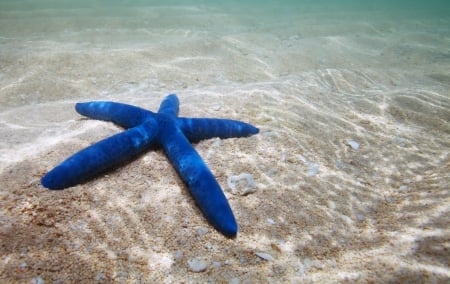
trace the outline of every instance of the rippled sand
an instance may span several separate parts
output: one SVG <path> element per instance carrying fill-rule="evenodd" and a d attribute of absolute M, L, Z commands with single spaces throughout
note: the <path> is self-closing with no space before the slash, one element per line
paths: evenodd
<path fill-rule="evenodd" d="M 0 13 L 0 282 L 90 283 L 196 282 L 241 283 L 430 282 L 442 283 L 449 280 L 450 136 L 450 18 L 412 11 L 399 16 L 381 11 L 368 12 L 319 9 L 305 5 L 292 9 L 281 6 L 239 9 L 202 4 L 193 6 L 122 7 L 115 9 L 41 9 Z M 260 134 L 249 138 L 203 141 L 195 145 L 225 191 L 241 228 L 235 240 L 226 239 L 208 225 L 162 151 L 150 151 L 131 163 L 84 184 L 62 191 L 50 191 L 40 186 L 40 178 L 62 160 L 84 147 L 122 130 L 109 123 L 84 119 L 73 110 L 75 102 L 93 100 L 114 100 L 156 110 L 167 93 L 178 93 L 182 116 L 231 118 L 250 122 L 261 129 Z M 227 177 L 249 172 L 256 182 L 257 191 L 244 197 L 228 192 Z M 188 262 L 198 257 L 207 263 L 206 272 L 192 273 Z"/>

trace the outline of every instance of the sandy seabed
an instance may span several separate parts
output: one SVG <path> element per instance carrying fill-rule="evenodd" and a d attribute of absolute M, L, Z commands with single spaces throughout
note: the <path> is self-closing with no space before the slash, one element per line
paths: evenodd
<path fill-rule="evenodd" d="M 329 13 L 317 11 L 272 18 L 208 7 L 178 6 L 128 9 L 124 15 L 94 17 L 82 9 L 59 12 L 44 10 L 1 13 L 0 54 L 0 283 L 355 283 L 444 283 L 450 281 L 450 175 L 450 29 L 450 17 L 412 16 L 396 17 L 375 13 Z M 177 93 L 180 99 L 180 116 L 229 118 L 248 122 L 260 128 L 260 134 L 247 138 L 202 141 L 194 146 L 207 163 L 225 192 L 239 224 L 238 238 L 228 240 L 209 225 L 191 198 L 187 189 L 161 150 L 149 151 L 132 162 L 83 184 L 61 191 L 50 191 L 40 186 L 40 178 L 57 164 L 80 149 L 122 130 L 113 124 L 81 118 L 73 109 L 76 101 L 110 100 L 128 103 L 155 110 L 167 93 Z M 252 174 L 257 190 L 245 196 L 231 194 L 226 178 L 243 173 Z M 192 259 L 205 263 L 207 268 L 200 272 L 192 272 Z"/>

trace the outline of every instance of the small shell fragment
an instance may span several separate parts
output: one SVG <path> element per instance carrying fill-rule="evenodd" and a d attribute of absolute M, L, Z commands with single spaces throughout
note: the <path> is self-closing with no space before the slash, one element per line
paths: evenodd
<path fill-rule="evenodd" d="M 261 252 L 256 252 L 255 255 L 267 261 L 272 261 L 274 260 L 273 256 L 272 256 L 269 254 Z"/>
<path fill-rule="evenodd" d="M 358 150 L 360 146 L 359 143 L 353 140 L 348 140 L 347 143 L 347 145 L 351 147 L 354 150 Z"/>
<path fill-rule="evenodd" d="M 243 196 L 251 193 L 256 192 L 256 185 L 251 174 L 247 173 L 241 173 L 240 175 L 228 177 L 227 182 L 232 194 L 239 194 Z"/>
<path fill-rule="evenodd" d="M 191 271 L 196 273 L 205 271 L 207 267 L 207 262 L 200 258 L 194 258 L 189 260 L 188 259 L 188 264 L 189 268 Z"/>

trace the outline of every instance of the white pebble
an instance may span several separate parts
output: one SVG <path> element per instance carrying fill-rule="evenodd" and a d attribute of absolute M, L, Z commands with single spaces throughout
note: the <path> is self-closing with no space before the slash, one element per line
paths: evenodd
<path fill-rule="evenodd" d="M 314 176 L 318 174 L 318 168 L 319 168 L 318 164 L 314 163 L 310 163 L 312 164 L 309 164 L 309 168 L 307 174 L 307 176 Z"/>
<path fill-rule="evenodd" d="M 362 222 L 363 221 L 365 220 L 365 216 L 364 215 L 360 213 L 356 213 L 355 215 L 356 215 L 357 220 Z"/>
<path fill-rule="evenodd" d="M 188 261 L 189 269 L 193 272 L 195 272 L 196 273 L 205 271 L 207 267 L 207 262 L 202 259 L 198 258 L 194 258 L 189 260 Z"/>
<path fill-rule="evenodd" d="M 240 279 L 238 278 L 233 278 L 227 283 L 232 284 L 239 284 L 240 283 Z"/>
<path fill-rule="evenodd" d="M 30 282 L 30 284 L 44 284 L 44 283 L 43 279 L 39 276 L 35 278 L 33 278 Z"/>
<path fill-rule="evenodd" d="M 256 192 L 256 185 L 251 174 L 247 173 L 243 173 L 241 174 L 236 176 L 232 176 L 228 177 L 227 182 L 232 194 L 238 194 L 243 195 L 243 196 L 251 193 Z"/>
<path fill-rule="evenodd" d="M 95 281 L 98 282 L 102 282 L 106 280 L 106 278 L 105 274 L 101 273 L 98 273 L 94 278 Z"/>
<path fill-rule="evenodd" d="M 305 258 L 304 261 L 304 265 L 307 270 L 309 270 L 311 268 L 312 262 L 310 258 Z"/>
<path fill-rule="evenodd" d="M 183 253 L 180 249 L 178 252 L 177 250 L 174 254 L 174 258 L 175 260 L 179 260 L 179 259 L 183 258 Z"/>
<path fill-rule="evenodd" d="M 408 186 L 404 185 L 400 186 L 398 190 L 401 191 L 408 191 L 409 190 Z"/>
<path fill-rule="evenodd" d="M 222 266 L 221 262 L 215 261 L 214 260 L 213 265 L 215 268 L 220 268 Z"/>
<path fill-rule="evenodd" d="M 269 254 L 261 252 L 257 252 L 254 254 L 261 258 L 268 261 L 272 261 L 274 260 L 273 256 L 272 256 Z"/>
<path fill-rule="evenodd" d="M 201 237 L 208 233 L 208 228 L 204 227 L 200 227 L 199 229 L 198 227 L 197 234 Z"/>
<path fill-rule="evenodd" d="M 319 261 L 318 260 L 314 260 L 311 265 L 311 267 L 318 269 L 322 269 L 324 268 L 324 264 L 323 264 Z"/>
<path fill-rule="evenodd" d="M 274 219 L 269 218 L 267 220 L 269 224 L 273 225 L 277 223 L 273 220 Z"/>
<path fill-rule="evenodd" d="M 347 141 L 347 145 L 348 145 L 354 150 L 358 150 L 360 146 L 359 143 L 353 140 L 349 140 Z"/>
<path fill-rule="evenodd" d="M 339 272 L 335 275 L 337 275 L 338 279 L 342 279 L 346 281 L 344 282 L 352 282 L 356 280 L 356 281 L 361 278 L 361 274 L 357 272 L 349 272 L 341 271 L 343 272 Z"/>
<path fill-rule="evenodd" d="M 205 248 L 209 249 L 207 250 L 211 250 L 213 251 L 218 250 L 218 246 L 216 245 L 210 244 L 212 243 L 207 242 L 205 245 Z"/>

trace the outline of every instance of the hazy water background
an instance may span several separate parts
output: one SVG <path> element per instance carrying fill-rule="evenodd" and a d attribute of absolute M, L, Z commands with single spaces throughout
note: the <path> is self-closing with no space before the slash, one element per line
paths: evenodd
<path fill-rule="evenodd" d="M 199 281 L 248 280 L 254 282 L 295 280 L 316 282 L 353 281 L 443 282 L 450 277 L 448 252 L 449 240 L 450 40 L 450 1 L 8 1 L 0 0 L 0 157 L 1 247 L 0 280 L 28 280 L 41 275 L 45 281 Z M 225 117 L 247 121 L 261 128 L 260 135 L 246 139 L 201 142 L 196 147 L 225 189 L 227 176 L 250 172 L 258 185 L 258 192 L 244 198 L 226 193 L 241 225 L 237 241 L 227 241 L 210 229 L 205 236 L 196 232 L 207 225 L 161 152 L 151 152 L 127 166 L 102 178 L 56 195 L 42 188 L 38 183 L 43 174 L 72 153 L 120 129 L 107 123 L 80 119 L 72 107 L 76 101 L 113 100 L 139 105 L 155 111 L 167 93 L 178 93 L 181 103 L 181 115 Z M 206 274 L 189 274 L 186 261 L 200 255 L 211 264 Z M 253 254 L 259 251 L 270 253 L 276 259 L 266 264 Z"/>

